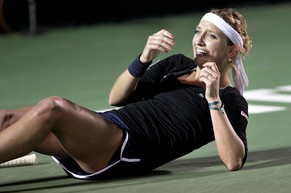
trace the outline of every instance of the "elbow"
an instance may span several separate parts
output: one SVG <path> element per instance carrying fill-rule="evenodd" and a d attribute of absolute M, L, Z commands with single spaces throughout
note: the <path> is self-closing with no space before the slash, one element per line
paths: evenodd
<path fill-rule="evenodd" d="M 238 160 L 232 161 L 230 162 L 225 164 L 225 165 L 229 172 L 230 171 L 237 171 L 241 169 L 243 165 L 242 162 L 242 160 L 240 159 Z"/>
<path fill-rule="evenodd" d="M 118 99 L 115 94 L 111 91 L 108 98 L 108 104 L 111 106 L 117 106 L 119 102 L 118 103 Z"/>
<path fill-rule="evenodd" d="M 122 101 L 120 100 L 118 100 L 118 98 L 110 96 L 109 95 L 108 104 L 111 106 L 118 106 L 116 107 L 121 106 L 122 106 Z"/>
<path fill-rule="evenodd" d="M 116 102 L 110 97 L 109 96 L 108 103 L 110 106 L 115 106 L 116 104 Z"/>
<path fill-rule="evenodd" d="M 108 104 L 111 106 L 119 106 L 119 103 L 116 101 L 110 98 L 109 97 Z"/>
<path fill-rule="evenodd" d="M 128 96 L 124 94 L 119 94 L 121 93 L 111 91 L 108 98 L 108 104 L 111 106 L 123 106 L 125 103 L 128 97 Z"/>

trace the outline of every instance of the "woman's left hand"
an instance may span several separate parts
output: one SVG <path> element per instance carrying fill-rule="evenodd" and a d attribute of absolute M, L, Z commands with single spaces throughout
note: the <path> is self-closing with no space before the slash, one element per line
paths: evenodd
<path fill-rule="evenodd" d="M 220 77 L 220 73 L 218 68 L 215 62 L 205 62 L 207 63 L 203 64 L 203 68 L 201 70 L 200 77 L 200 81 L 204 82 L 206 86 L 206 89 L 205 96 L 208 102 L 219 100 L 219 91 Z"/>

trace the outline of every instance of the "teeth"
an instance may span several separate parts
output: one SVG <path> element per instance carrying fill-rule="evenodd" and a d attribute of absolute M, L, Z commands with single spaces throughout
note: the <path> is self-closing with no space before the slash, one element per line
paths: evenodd
<path fill-rule="evenodd" d="M 207 52 L 206 51 L 201 49 L 197 49 L 196 52 L 198 54 L 207 54 Z"/>

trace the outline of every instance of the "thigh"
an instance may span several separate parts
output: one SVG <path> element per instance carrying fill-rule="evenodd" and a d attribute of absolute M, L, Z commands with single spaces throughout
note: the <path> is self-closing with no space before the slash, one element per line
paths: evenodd
<path fill-rule="evenodd" d="M 48 135 L 39 146 L 34 149 L 37 152 L 49 155 L 53 155 L 59 158 L 64 158 L 68 156 L 64 150 L 63 149 L 58 140 L 53 133 L 49 133 Z M 20 119 L 33 107 L 26 107 L 26 108 L 11 110 L 1 110 L 0 113 L 0 132 L 5 129 L 17 122 Z"/>
<path fill-rule="evenodd" d="M 59 107 L 57 111 L 57 118 L 54 127 L 51 131 L 57 138 L 64 150 L 78 162 L 82 168 L 89 172 L 97 170 L 106 166 L 115 152 L 117 148 L 121 145 L 123 133 L 122 130 L 96 112 L 83 107 L 72 102 L 64 99 L 57 98 L 56 101 Z"/>
<path fill-rule="evenodd" d="M 14 123 L 22 117 L 31 107 L 29 107 L 25 108 L 16 110 L 1 110 L 0 113 L 0 132 L 8 127 Z"/>

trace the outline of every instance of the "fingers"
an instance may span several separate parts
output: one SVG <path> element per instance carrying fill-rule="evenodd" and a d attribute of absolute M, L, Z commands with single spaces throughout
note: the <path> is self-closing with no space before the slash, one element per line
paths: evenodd
<path fill-rule="evenodd" d="M 216 72 L 219 72 L 219 70 L 215 62 L 207 62 L 203 64 L 203 67 L 207 69 L 208 68 Z"/>
<path fill-rule="evenodd" d="M 214 62 L 207 62 L 202 66 L 205 67 L 201 70 L 201 74 L 200 79 L 203 78 L 201 79 L 208 80 L 217 80 L 221 77 L 220 76 L 219 70 L 217 66 Z"/>
<path fill-rule="evenodd" d="M 167 52 L 174 49 L 171 47 L 176 43 L 173 41 L 174 35 L 168 31 L 163 29 L 154 34 L 149 36 L 146 44 L 142 53 L 140 57 L 141 62 L 146 63 L 151 61 L 156 57 L 157 57 L 160 52 L 168 53 Z"/>
<path fill-rule="evenodd" d="M 166 53 L 171 50 L 173 50 L 172 46 L 175 45 L 175 42 L 173 41 L 174 35 L 168 31 L 163 29 L 156 33 L 150 36 L 149 35 L 148 41 L 148 45 L 151 49 L 155 49 Z"/>
<path fill-rule="evenodd" d="M 168 31 L 164 29 L 161 30 L 154 34 L 152 35 L 162 35 L 171 39 L 175 38 L 174 37 L 174 35 Z"/>
<path fill-rule="evenodd" d="M 205 96 L 207 100 L 213 99 L 217 99 L 219 96 L 219 91 L 220 77 L 220 73 L 217 66 L 215 62 L 206 62 L 201 70 L 200 77 L 200 81 L 205 83 L 206 87 L 206 89 Z"/>

